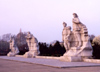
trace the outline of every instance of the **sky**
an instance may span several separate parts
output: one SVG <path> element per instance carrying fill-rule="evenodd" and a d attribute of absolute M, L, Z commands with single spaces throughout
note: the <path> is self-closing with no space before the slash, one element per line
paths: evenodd
<path fill-rule="evenodd" d="M 55 40 L 63 41 L 62 40 L 62 31 L 63 27 L 62 23 L 65 22 L 67 23 L 67 25 L 72 27 L 72 23 L 73 13 L 77 13 L 81 22 L 87 26 L 90 35 L 92 34 L 96 36 L 100 35 L 100 4 L 100 0 L 0 0 L 0 36 L 4 34 L 10 33 L 14 35 L 15 33 L 15 35 L 19 33 L 19 32 L 21 28 L 22 32 L 26 32 L 30 31 L 38 40 L 38 41 L 43 42 L 51 42 Z"/>

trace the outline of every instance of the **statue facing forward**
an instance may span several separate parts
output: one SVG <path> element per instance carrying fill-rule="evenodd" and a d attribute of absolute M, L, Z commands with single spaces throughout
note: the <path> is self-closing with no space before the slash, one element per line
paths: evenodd
<path fill-rule="evenodd" d="M 62 39 L 64 43 L 64 46 L 67 52 L 70 48 L 70 41 L 71 31 L 71 27 L 69 25 L 67 28 L 67 23 L 63 22 L 63 26 L 64 26 L 62 33 Z"/>
<path fill-rule="evenodd" d="M 75 13 L 73 13 L 73 17 L 75 18 L 72 19 L 73 25 L 73 31 L 74 35 L 78 42 L 78 47 L 77 45 L 78 48 L 81 47 L 82 44 L 81 39 L 81 32 L 80 34 L 81 28 L 81 23 L 79 19 L 77 14 Z"/>
<path fill-rule="evenodd" d="M 19 52 L 19 50 L 15 43 L 15 41 L 14 37 L 11 37 L 10 42 L 10 50 L 11 50 L 7 55 L 7 56 L 12 57 L 18 54 Z"/>
<path fill-rule="evenodd" d="M 39 48 L 38 41 L 29 31 L 26 37 L 26 41 L 28 45 L 29 49 L 29 51 L 24 54 L 24 57 L 29 58 L 33 58 L 38 55 L 39 55 L 40 51 L 39 53 Z"/>
<path fill-rule="evenodd" d="M 81 61 L 85 58 L 90 58 L 92 55 L 92 47 L 90 42 L 90 38 L 88 34 L 88 31 L 85 25 L 81 23 L 79 19 L 77 14 L 75 13 L 73 13 L 74 18 L 72 19 L 73 27 L 73 31 L 70 30 L 70 26 L 69 29 L 67 26 L 66 28 L 66 23 L 63 23 L 64 27 L 62 37 L 64 42 L 64 46 L 66 50 L 65 55 L 64 53 L 63 57 L 61 57 L 62 60 L 69 61 Z"/>

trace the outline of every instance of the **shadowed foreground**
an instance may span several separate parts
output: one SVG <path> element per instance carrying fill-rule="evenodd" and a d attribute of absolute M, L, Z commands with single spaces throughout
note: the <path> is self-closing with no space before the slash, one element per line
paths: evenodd
<path fill-rule="evenodd" d="M 13 61 L 8 60 L 0 59 L 0 72 L 100 72 L 100 67 L 83 67 L 69 68 L 55 68 L 41 65 L 33 64 L 19 62 Z"/>

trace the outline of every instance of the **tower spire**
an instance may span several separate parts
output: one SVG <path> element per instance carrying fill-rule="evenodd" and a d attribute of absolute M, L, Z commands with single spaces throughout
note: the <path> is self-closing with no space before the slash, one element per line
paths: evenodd
<path fill-rule="evenodd" d="M 20 34 L 22 31 L 20 27 L 20 29 Z"/>

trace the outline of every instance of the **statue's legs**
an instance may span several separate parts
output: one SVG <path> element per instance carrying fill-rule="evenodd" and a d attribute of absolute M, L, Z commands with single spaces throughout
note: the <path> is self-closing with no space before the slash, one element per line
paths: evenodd
<path fill-rule="evenodd" d="M 70 42 L 67 43 L 68 47 L 68 51 L 70 48 Z"/>
<path fill-rule="evenodd" d="M 81 40 L 81 36 L 80 33 L 75 33 L 76 37 L 78 41 L 78 46 L 76 47 L 80 48 L 82 44 Z"/>
<path fill-rule="evenodd" d="M 27 40 L 27 42 L 29 50 L 31 49 L 31 41 L 29 40 Z"/>
<path fill-rule="evenodd" d="M 69 49 L 69 47 L 70 45 L 65 42 L 64 41 L 64 46 L 66 50 L 66 53 Z"/>

